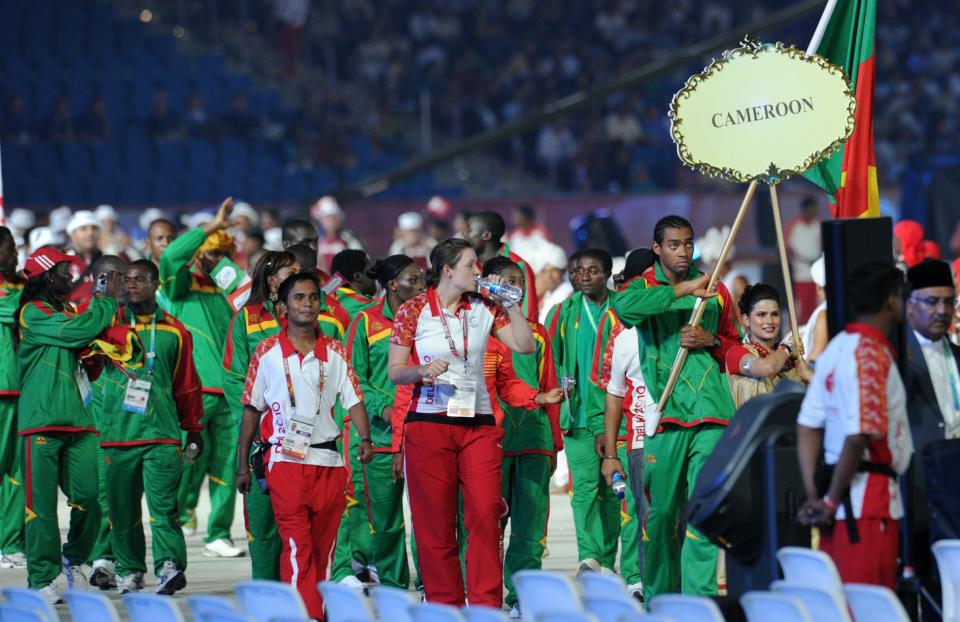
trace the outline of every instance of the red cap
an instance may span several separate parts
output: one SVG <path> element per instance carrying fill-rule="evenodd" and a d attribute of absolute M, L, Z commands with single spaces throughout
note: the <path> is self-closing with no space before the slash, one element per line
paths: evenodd
<path fill-rule="evenodd" d="M 29 279 L 41 275 L 51 269 L 57 264 L 63 262 L 67 262 L 72 263 L 78 261 L 80 257 L 73 255 L 69 255 L 52 246 L 46 246 L 38 249 L 31 254 L 26 261 L 22 270 L 25 277 Z"/>

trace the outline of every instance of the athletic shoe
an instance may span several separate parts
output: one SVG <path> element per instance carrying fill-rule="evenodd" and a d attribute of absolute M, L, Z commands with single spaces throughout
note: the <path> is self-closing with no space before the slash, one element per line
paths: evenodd
<path fill-rule="evenodd" d="M 73 565 L 66 557 L 62 556 L 62 566 L 63 574 L 67 577 L 67 590 L 78 590 L 85 591 L 88 583 L 87 579 L 82 570 L 82 565 Z"/>
<path fill-rule="evenodd" d="M 195 512 L 192 512 L 189 519 L 181 526 L 182 531 L 185 537 L 189 537 L 193 536 L 197 533 L 198 529 L 198 523 L 197 518 Z"/>
<path fill-rule="evenodd" d="M 106 590 L 115 589 L 117 586 L 115 570 L 115 566 L 114 561 L 103 559 L 93 561 L 91 574 L 89 578 L 89 584 L 94 587 L 98 587 L 101 590 Z"/>
<path fill-rule="evenodd" d="M 56 586 L 52 583 L 44 587 L 37 590 L 39 594 L 45 601 L 51 605 L 61 604 L 64 602 L 60 593 Z"/>
<path fill-rule="evenodd" d="M 19 569 L 26 568 L 27 564 L 27 560 L 25 554 L 21 552 L 16 552 L 14 553 L 0 553 L 0 569 Z"/>
<path fill-rule="evenodd" d="M 628 586 L 627 589 L 628 593 L 642 604 L 644 602 L 643 591 L 643 586 L 642 582 L 638 582 Z"/>
<path fill-rule="evenodd" d="M 177 591 L 186 587 L 187 583 L 184 573 L 170 560 L 165 561 L 162 569 L 158 576 L 158 584 L 156 593 L 162 595 L 172 595 Z"/>
<path fill-rule="evenodd" d="M 513 606 L 509 614 L 509 619 L 521 619 L 522 615 L 519 603 L 513 604 Z"/>
<path fill-rule="evenodd" d="M 605 567 L 601 567 L 599 571 L 601 575 L 608 576 L 617 576 L 616 572 L 610 569 Z"/>
<path fill-rule="evenodd" d="M 343 586 L 360 591 L 364 590 L 365 586 L 363 582 L 359 580 L 356 576 L 352 575 L 348 575 L 338 582 Z"/>
<path fill-rule="evenodd" d="M 380 580 L 378 571 L 376 565 L 370 564 L 366 567 L 368 574 L 369 578 L 369 582 L 375 584 L 380 584 Z"/>
<path fill-rule="evenodd" d="M 235 546 L 232 541 L 226 538 L 222 538 L 208 543 L 204 546 L 203 555 L 207 557 L 235 558 L 245 556 L 246 552 Z"/>
<path fill-rule="evenodd" d="M 118 594 L 123 594 L 139 592 L 144 588 L 144 577 L 142 572 L 135 572 L 134 574 L 122 577 L 118 576 L 116 577 L 117 589 Z"/>
<path fill-rule="evenodd" d="M 601 572 L 601 566 L 595 559 L 589 558 L 580 562 L 578 567 L 577 576 L 585 572 Z"/>

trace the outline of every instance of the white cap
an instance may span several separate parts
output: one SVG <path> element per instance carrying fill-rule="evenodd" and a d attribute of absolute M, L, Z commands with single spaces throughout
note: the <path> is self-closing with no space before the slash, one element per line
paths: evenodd
<path fill-rule="evenodd" d="M 708 266 L 713 266 L 719 258 L 730 231 L 729 225 L 722 228 L 712 227 L 706 231 L 705 235 L 694 243 L 699 251 L 701 260 Z M 728 261 L 734 257 L 735 249 L 732 245 L 727 257 Z"/>
<path fill-rule="evenodd" d="M 316 205 L 316 209 L 318 216 L 343 216 L 343 212 L 334 196 L 328 195 L 320 198 Z"/>
<path fill-rule="evenodd" d="M 37 227 L 30 232 L 29 237 L 29 245 L 31 250 L 35 250 L 44 246 L 53 245 L 58 245 L 63 242 L 62 237 L 48 227 Z"/>
<path fill-rule="evenodd" d="M 822 254 L 817 260 L 813 262 L 810 269 L 811 277 L 815 284 L 822 288 L 826 286 L 825 273 L 825 258 Z"/>
<path fill-rule="evenodd" d="M 186 214 L 181 217 L 181 222 L 189 229 L 200 227 L 200 226 L 213 220 L 214 216 L 207 212 L 199 212 L 192 214 Z"/>
<path fill-rule="evenodd" d="M 231 214 L 231 218 L 239 216 L 246 216 L 254 227 L 258 226 L 259 222 L 259 215 L 249 203 L 245 202 L 239 202 L 234 204 Z"/>
<path fill-rule="evenodd" d="M 67 225 L 70 221 L 72 216 L 72 210 L 67 206 L 60 206 L 50 212 L 49 219 L 49 228 L 56 232 L 61 232 L 66 230 Z"/>
<path fill-rule="evenodd" d="M 556 244 L 551 243 L 543 248 L 538 254 L 540 257 L 541 270 L 548 267 L 564 270 L 568 267 L 568 262 L 566 253 L 562 247 Z"/>
<path fill-rule="evenodd" d="M 428 201 L 427 206 L 428 211 L 440 218 L 445 218 L 449 213 L 451 209 L 451 204 L 441 196 L 435 195 Z"/>
<path fill-rule="evenodd" d="M 143 211 L 138 220 L 139 228 L 146 233 L 152 223 L 157 220 L 166 217 L 165 213 L 161 210 L 155 207 L 150 207 Z"/>
<path fill-rule="evenodd" d="M 77 210 L 69 221 L 66 226 L 66 230 L 67 234 L 72 236 L 75 231 L 81 227 L 92 225 L 100 229 L 101 225 L 93 211 L 87 210 Z"/>
<path fill-rule="evenodd" d="M 117 211 L 110 205 L 104 204 L 97 207 L 94 213 L 97 219 L 102 222 L 108 220 L 114 221 L 115 222 L 119 220 Z"/>
<path fill-rule="evenodd" d="M 413 212 L 403 212 L 398 218 L 397 225 L 400 230 L 420 230 L 423 225 L 423 219 L 420 214 Z"/>
<path fill-rule="evenodd" d="M 13 229 L 24 231 L 34 226 L 36 219 L 33 212 L 22 208 L 16 208 L 12 210 L 7 218 L 8 225 Z"/>
<path fill-rule="evenodd" d="M 264 231 L 264 249 L 271 251 L 279 251 L 283 250 L 282 241 L 282 229 L 279 227 L 275 227 Z"/>

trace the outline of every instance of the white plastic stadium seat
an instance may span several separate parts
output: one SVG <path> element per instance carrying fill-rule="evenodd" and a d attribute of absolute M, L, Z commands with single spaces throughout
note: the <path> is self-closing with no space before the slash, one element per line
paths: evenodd
<path fill-rule="evenodd" d="M 349 620 L 360 621 L 372 621 L 376 619 L 368 599 L 360 591 L 335 582 L 324 581 L 318 584 L 318 589 L 324 600 L 324 607 L 328 622 L 345 622 Z"/>
<path fill-rule="evenodd" d="M 909 622 L 909 617 L 893 591 L 886 587 L 874 585 L 860 584 L 844 584 L 844 593 L 855 620 L 860 621 Z"/>
<path fill-rule="evenodd" d="M 465 622 L 458 608 L 449 605 L 424 603 L 412 605 L 408 610 L 414 622 Z"/>
<path fill-rule="evenodd" d="M 50 622 L 57 622 L 59 618 L 54 607 L 47 602 L 37 591 L 21 587 L 3 587 L 2 592 L 5 601 L 10 604 L 19 607 L 37 610 L 42 618 Z"/>
<path fill-rule="evenodd" d="M 567 577 L 557 573 L 539 570 L 519 571 L 513 575 L 513 581 L 517 591 L 520 607 L 525 617 L 536 619 L 541 612 L 577 612 L 582 611 L 580 596 L 574 583 Z"/>
<path fill-rule="evenodd" d="M 629 599 L 634 599 L 631 595 L 627 593 L 627 587 L 622 578 L 616 575 L 610 575 L 593 572 L 586 572 L 581 574 L 578 578 L 584 596 Z"/>
<path fill-rule="evenodd" d="M 748 622 L 767 622 L 773 620 L 780 622 L 813 622 L 801 600 L 794 596 L 781 592 L 753 591 L 745 594 L 739 599 L 744 611 Z"/>
<path fill-rule="evenodd" d="M 769 588 L 773 591 L 794 596 L 802 601 L 811 619 L 817 622 L 852 622 L 850 617 L 842 592 L 817 585 L 791 581 L 774 581 Z"/>
<path fill-rule="evenodd" d="M 508 622 L 508 615 L 501 610 L 483 606 L 468 606 L 461 610 L 461 612 L 466 622 Z"/>
<path fill-rule="evenodd" d="M 234 604 L 229 600 L 222 597 L 207 595 L 191 595 L 186 598 L 186 602 L 188 609 L 195 620 L 200 620 L 205 613 L 212 612 L 235 612 Z"/>
<path fill-rule="evenodd" d="M 408 611 L 410 606 L 415 604 L 415 600 L 409 591 L 389 586 L 375 586 L 370 589 L 370 597 L 376 610 L 377 618 L 381 620 L 390 620 L 394 622 L 409 622 L 413 621 Z"/>
<path fill-rule="evenodd" d="M 941 579 L 943 622 L 960 622 L 960 540 L 954 539 L 952 540 L 942 540 L 935 543 L 932 548 L 934 554 L 936 558 Z"/>
<path fill-rule="evenodd" d="M 129 615 L 130 622 L 184 622 L 184 618 L 175 601 L 168 596 L 144 593 L 133 593 L 122 596 L 122 600 Z"/>
<path fill-rule="evenodd" d="M 308 614 L 299 593 L 291 585 L 281 582 L 261 580 L 253 580 L 236 583 L 234 590 L 238 605 L 238 611 L 257 622 L 267 622 L 277 617 L 288 617 L 307 618 Z"/>
<path fill-rule="evenodd" d="M 832 559 L 825 552 L 799 547 L 783 547 L 777 551 L 777 558 L 783 570 L 784 577 L 787 581 L 818 585 L 831 589 L 840 590 L 842 583 L 840 576 Z"/>
<path fill-rule="evenodd" d="M 50 622 L 46 616 L 40 611 L 32 608 L 5 603 L 0 603 L 0 621 L 11 622 Z M 52 622 L 56 622 L 59 618 L 55 618 Z"/>
<path fill-rule="evenodd" d="M 711 598 L 674 594 L 665 594 L 652 598 L 649 608 L 652 613 L 663 614 L 684 622 L 725 622 L 722 614 L 716 603 Z"/>
<path fill-rule="evenodd" d="M 642 611 L 638 603 L 634 598 L 626 599 L 619 597 L 598 597 L 584 596 L 583 603 L 585 610 L 593 615 L 599 620 L 618 620 L 623 616 L 634 614 Z"/>
<path fill-rule="evenodd" d="M 64 598 L 68 604 L 72 620 L 89 620 L 93 622 L 119 622 L 120 618 L 114 604 L 105 596 L 94 592 L 76 591 L 69 590 L 64 594 Z"/>

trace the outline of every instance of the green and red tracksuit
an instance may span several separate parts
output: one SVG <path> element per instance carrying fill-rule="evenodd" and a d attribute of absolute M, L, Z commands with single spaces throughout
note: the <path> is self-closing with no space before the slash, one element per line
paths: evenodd
<path fill-rule="evenodd" d="M 158 308 L 154 314 L 136 317 L 130 308 L 120 307 L 119 321 L 134 327 L 145 348 L 145 360 L 134 367 L 125 365 L 123 371 L 112 365 L 106 366 L 100 378 L 103 386 L 103 404 L 99 427 L 99 440 L 104 452 L 106 493 L 112 531 L 113 552 L 116 558 L 116 574 L 121 577 L 146 572 L 146 552 L 140 500 L 145 492 L 150 518 L 154 571 L 158 575 L 165 561 L 171 561 L 180 569 L 185 569 L 187 564 L 185 540 L 180 526 L 177 496 L 182 471 L 181 438 L 183 432 L 201 432 L 203 410 L 202 391 L 192 354 L 192 337 L 183 324 Z M 124 398 L 129 381 L 127 374 L 152 382 L 146 409 L 142 414 L 127 411 L 124 407 Z"/>
<path fill-rule="evenodd" d="M 535 275 L 529 264 L 521 257 L 510 250 L 508 244 L 503 243 L 500 248 L 498 255 L 506 257 L 518 264 L 524 275 L 526 286 L 526 293 L 521 303 L 524 314 L 530 322 L 537 322 L 539 315 L 539 301 L 535 285 Z"/>
<path fill-rule="evenodd" d="M 724 356 L 727 349 L 738 342 L 739 336 L 732 317 L 733 302 L 728 290 L 720 282 L 717 289 L 718 296 L 707 300 L 701 325 L 720 339 L 720 347 L 690 351 L 675 387 L 662 413 L 660 432 L 644 442 L 645 459 L 644 482 L 650 501 L 650 510 L 645 529 L 645 599 L 663 593 L 681 591 L 691 594 L 713 595 L 717 593 L 717 549 L 692 526 L 688 526 L 681 548 L 677 529 L 684 499 L 676 492 L 686 489 L 688 495 L 692 492 L 699 472 L 735 411 L 724 369 Z M 659 402 L 680 345 L 680 329 L 689 322 L 697 298 L 690 296 L 677 299 L 659 264 L 627 283 L 614 303 L 617 316 L 627 326 L 636 326 L 642 374 L 653 398 Z M 696 278 L 700 273 L 692 268 L 685 280 Z"/>
<path fill-rule="evenodd" d="M 20 393 L 20 376 L 16 350 L 15 317 L 24 283 L 18 278 L 7 279 L 0 273 L 0 481 L 0 551 L 5 554 L 23 552 L 24 543 L 24 501 L 23 480 L 19 457 L 19 444 L 17 434 L 17 403 Z"/>
<path fill-rule="evenodd" d="M 71 508 L 70 529 L 62 553 L 71 564 L 80 565 L 87 561 L 97 536 L 101 511 L 98 502 L 97 445 L 94 420 L 84 407 L 77 381 L 79 364 L 78 353 L 112 323 L 118 305 L 112 298 L 92 299 L 85 311 L 79 313 L 69 306 L 61 312 L 44 301 L 34 300 L 24 305 L 19 317 L 20 343 L 18 355 L 21 378 L 21 393 L 18 403 L 18 432 L 23 438 L 21 458 L 25 487 L 25 553 L 28 559 L 28 580 L 30 587 L 38 589 L 52 583 L 61 572 L 61 548 L 57 514 L 57 489 L 63 488 Z"/>
<path fill-rule="evenodd" d="M 171 242 L 162 255 L 159 266 L 162 292 L 169 305 L 167 311 L 182 323 L 193 336 L 193 358 L 202 385 L 204 414 L 203 431 L 204 451 L 193 464 L 185 466 L 178 496 L 182 524 L 193 518 L 204 478 L 208 476 L 211 507 L 205 542 L 229 538 L 235 509 L 236 445 L 239 433 L 239 419 L 230 412 L 223 394 L 221 365 L 226 334 L 233 312 L 224 294 L 196 264 L 194 258 L 206 238 L 204 230 L 197 228 L 186 232 Z"/>
<path fill-rule="evenodd" d="M 392 476 L 392 426 L 382 415 L 385 409 L 392 409 L 398 389 L 388 378 L 387 365 L 390 335 L 393 327 L 394 313 L 385 299 L 360 311 L 350 325 L 347 341 L 348 356 L 362 388 L 369 417 L 374 456 L 373 460 L 365 465 L 359 464 L 352 452 L 348 463 L 352 467 L 354 486 L 358 478 L 362 484 L 367 514 L 367 525 L 354 525 L 354 529 L 368 529 L 371 535 L 370 541 L 371 563 L 375 565 L 382 584 L 406 589 L 409 585 L 410 577 L 406 551 L 406 539 L 403 509 L 403 482 L 394 482 Z"/>
<path fill-rule="evenodd" d="M 277 316 L 272 301 L 267 301 L 261 304 L 248 305 L 235 314 L 228 330 L 222 364 L 224 393 L 231 412 L 237 417 L 243 416 L 241 399 L 251 357 L 256 347 L 265 339 L 281 332 L 282 322 Z M 279 580 L 280 553 L 282 548 L 269 496 L 261 492 L 258 485 L 253 485 L 244 499 L 245 523 L 252 568 L 253 579 Z M 318 326 L 322 334 L 341 341 L 347 321 L 346 314 L 338 303 L 321 293 L 321 306 L 318 318 Z"/>
<path fill-rule="evenodd" d="M 342 447 L 347 474 L 346 507 L 338 534 L 331 572 L 331 580 L 338 581 L 355 573 L 353 561 L 362 566 L 372 563 L 372 527 L 368 519 L 369 513 L 364 488 L 364 468 L 357 458 L 360 437 L 356 431 L 351 428 L 349 418 L 338 405 L 335 409 L 335 417 L 343 421 Z M 331 295 L 345 310 L 350 322 L 354 321 L 360 312 L 381 301 L 367 297 L 348 287 L 340 287 Z M 370 415 L 371 423 L 377 418 L 375 413 Z M 368 414 L 374 412 L 368 408 Z"/>
<path fill-rule="evenodd" d="M 546 544 L 549 509 L 549 484 L 552 461 L 563 445 L 559 421 L 560 407 L 555 405 L 530 409 L 511 405 L 503 397 L 500 383 L 497 388 L 503 415 L 502 426 L 504 430 L 502 495 L 507 504 L 511 533 L 504 560 L 504 578 L 507 591 L 506 604 L 512 607 L 518 600 L 512 576 L 516 571 L 541 569 Z M 558 386 L 553 360 L 552 346 L 544 326 L 536 322 L 529 322 L 537 345 L 536 351 L 529 354 L 520 354 L 512 352 L 498 340 L 491 338 L 486 355 L 510 360 L 515 376 L 534 389 L 546 391 Z"/>
<path fill-rule="evenodd" d="M 612 571 L 615 566 L 621 521 L 619 501 L 600 473 L 600 458 L 595 451 L 595 438 L 603 433 L 603 416 L 606 394 L 594 381 L 592 371 L 600 360 L 610 334 L 617 321 L 612 309 L 618 294 L 608 290 L 607 299 L 598 307 L 579 291 L 551 310 L 547 318 L 548 333 L 552 338 L 554 359 L 558 378 L 566 375 L 575 377 L 576 387 L 561 406 L 560 425 L 565 432 L 564 445 L 570 470 L 573 489 L 571 503 L 575 522 L 579 562 L 591 559 Z"/>

